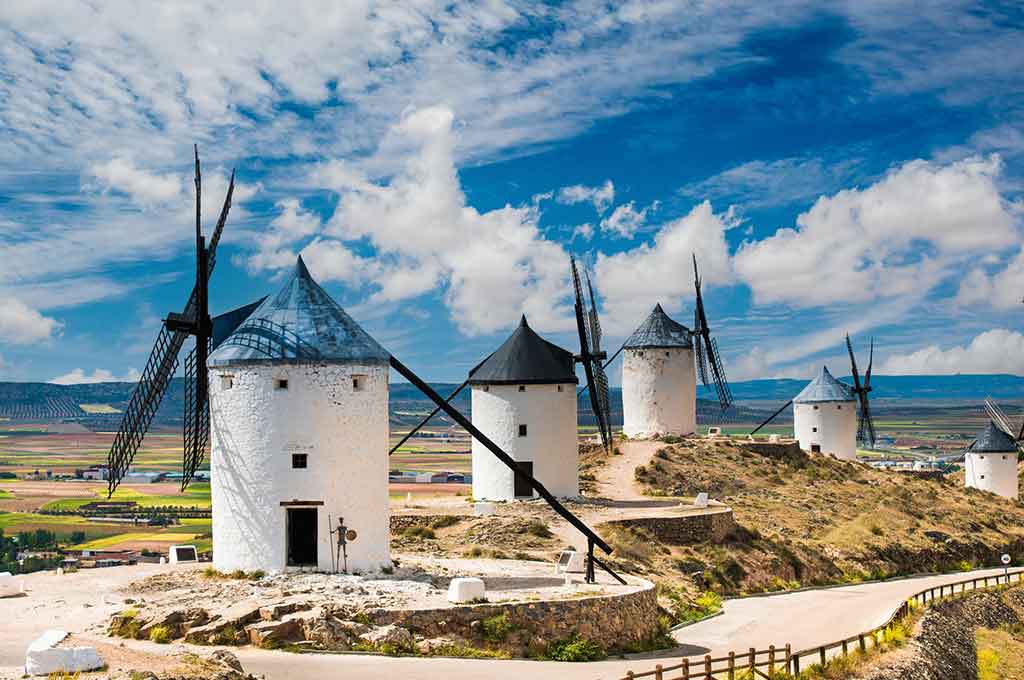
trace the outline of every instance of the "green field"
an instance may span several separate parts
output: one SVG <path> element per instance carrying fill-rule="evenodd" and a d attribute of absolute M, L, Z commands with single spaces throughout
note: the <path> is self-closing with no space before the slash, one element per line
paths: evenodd
<path fill-rule="evenodd" d="M 133 501 L 143 508 L 169 506 L 191 507 L 203 509 L 211 507 L 210 484 L 197 482 L 192 484 L 183 493 L 162 495 L 152 495 L 143 493 L 131 488 L 121 487 L 116 490 L 110 500 L 115 501 Z M 73 510 L 92 502 L 108 500 L 106 492 L 100 489 L 93 498 L 68 498 L 50 502 L 45 504 L 42 509 L 54 511 L 59 510 Z"/>

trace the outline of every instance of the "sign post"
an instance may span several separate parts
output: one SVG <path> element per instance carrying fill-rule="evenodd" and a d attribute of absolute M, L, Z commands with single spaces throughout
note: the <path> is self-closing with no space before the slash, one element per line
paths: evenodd
<path fill-rule="evenodd" d="M 1001 557 L 1001 561 L 1004 566 L 1004 575 L 1006 579 L 1006 583 L 1009 584 L 1008 567 L 1011 561 L 1011 558 L 1009 554 L 1003 554 Z"/>

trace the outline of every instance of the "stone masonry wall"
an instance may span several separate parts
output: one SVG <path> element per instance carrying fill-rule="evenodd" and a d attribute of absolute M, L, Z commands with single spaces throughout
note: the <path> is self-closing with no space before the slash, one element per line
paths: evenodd
<path fill-rule="evenodd" d="M 653 584 L 647 583 L 643 590 L 617 595 L 553 601 L 471 605 L 449 608 L 418 610 L 375 610 L 367 613 L 375 625 L 395 624 L 426 638 L 450 638 L 461 639 L 475 646 L 491 646 L 509 651 L 513 656 L 524 657 L 542 653 L 550 642 L 576 635 L 601 644 L 609 650 L 622 650 L 654 638 L 659 632 L 659 609 Z M 483 636 L 483 620 L 502 615 L 506 617 L 510 628 L 507 638 L 496 644 L 487 644 Z"/>
<path fill-rule="evenodd" d="M 883 662 L 881 667 L 857 676 L 857 680 L 975 680 L 977 676 L 977 655 L 975 632 L 977 628 L 995 628 L 1007 624 L 1019 624 L 1024 622 L 1024 588 L 1016 587 L 1007 591 L 979 592 L 928 608 L 923 615 L 916 635 L 909 645 L 909 653 L 896 655 L 890 663 Z"/>
<path fill-rule="evenodd" d="M 732 508 L 723 508 L 719 511 L 702 514 L 673 517 L 647 517 L 616 520 L 602 523 L 607 526 L 644 529 L 651 532 L 660 542 L 670 545 L 684 545 L 709 541 L 720 542 L 736 528 Z"/>

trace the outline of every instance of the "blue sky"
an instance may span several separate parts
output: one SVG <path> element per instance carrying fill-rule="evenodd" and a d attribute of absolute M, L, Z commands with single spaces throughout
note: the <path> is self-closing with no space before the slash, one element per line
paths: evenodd
<path fill-rule="evenodd" d="M 1021 191 L 1024 168 L 1024 11 L 1018 3 L 690 3 L 672 2 L 329 2 L 253 9 L 251 3 L 4 3 L 0 10 L 0 380 L 80 381 L 132 377 L 143 365 L 162 316 L 181 307 L 191 285 L 191 143 L 198 143 L 204 162 L 204 211 L 211 229 L 233 165 L 240 183 L 213 280 L 212 307 L 224 311 L 275 290 L 300 251 L 319 281 L 384 345 L 431 380 L 456 380 L 505 338 L 523 312 L 551 340 L 575 349 L 567 256 L 582 259 L 595 281 L 610 350 L 659 302 L 683 323 L 692 324 L 691 252 L 702 264 L 709 315 L 731 378 L 810 377 L 823 361 L 845 373 L 843 335 L 877 343 L 876 373 L 1024 373 L 1024 262 Z"/>

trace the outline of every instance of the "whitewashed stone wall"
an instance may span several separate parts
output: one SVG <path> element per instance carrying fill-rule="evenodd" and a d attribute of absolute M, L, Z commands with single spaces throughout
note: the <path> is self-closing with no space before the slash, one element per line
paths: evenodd
<path fill-rule="evenodd" d="M 681 348 L 649 348 L 645 349 L 627 349 L 623 351 L 622 386 L 624 422 L 623 431 L 627 437 L 646 438 L 664 434 L 686 435 L 696 432 L 696 378 L 693 350 Z"/>
<path fill-rule="evenodd" d="M 518 385 L 472 386 L 472 422 L 487 436 L 517 461 L 533 461 L 533 474 L 556 497 L 575 497 L 579 496 L 576 384 L 560 384 L 525 385 L 525 391 L 520 393 Z M 473 498 L 492 500 L 514 500 L 514 474 L 486 448 L 474 439 L 472 445 Z M 527 436 L 521 437 L 518 433 L 519 424 L 527 424 Z"/>
<path fill-rule="evenodd" d="M 794 425 L 795 437 L 799 442 L 802 450 L 811 451 L 813 445 L 819 445 L 821 453 L 830 453 L 842 460 L 856 460 L 857 413 L 856 402 L 820 402 L 818 403 L 794 403 Z"/>
<path fill-rule="evenodd" d="M 1018 458 L 1017 453 L 966 453 L 965 460 L 965 487 L 975 488 L 1015 500 L 1019 499 Z"/>
<path fill-rule="evenodd" d="M 388 368 L 381 365 L 276 365 L 256 364 L 212 368 L 210 374 L 211 426 L 212 445 L 211 470 L 214 563 L 217 569 L 278 571 L 286 569 L 286 509 L 280 503 L 292 501 L 323 501 L 317 508 L 318 568 L 325 571 L 331 569 L 333 543 L 328 531 L 328 514 L 335 523 L 343 516 L 348 527 L 358 531 L 358 538 L 348 546 L 349 570 L 367 570 L 389 564 L 388 461 Z M 308 468 L 292 469 L 292 453 L 308 454 Z M 362 390 L 356 391 L 352 382 L 355 375 L 365 376 Z M 288 380 L 287 390 L 274 387 L 279 378 Z"/>

